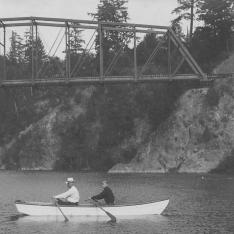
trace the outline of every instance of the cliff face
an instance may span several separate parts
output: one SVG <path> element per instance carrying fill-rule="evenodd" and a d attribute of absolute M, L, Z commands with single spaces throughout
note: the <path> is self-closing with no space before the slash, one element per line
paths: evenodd
<path fill-rule="evenodd" d="M 210 108 L 206 102 L 208 89 L 189 90 L 182 96 L 178 102 L 177 107 L 173 114 L 160 126 L 156 132 L 151 133 L 146 143 L 140 147 L 135 158 L 128 164 L 119 164 L 113 167 L 109 172 L 168 172 L 172 171 L 183 172 L 208 172 L 218 167 L 223 160 L 231 154 L 234 141 L 234 119 L 233 98 L 226 94 L 220 98 L 218 105 Z"/>
<path fill-rule="evenodd" d="M 39 114 L 42 110 L 47 109 L 46 113 L 42 118 L 26 127 L 25 129 L 21 131 L 8 143 L 2 146 L 0 151 L 1 161 L 1 167 L 4 168 L 7 166 L 10 168 L 19 169 L 42 170 L 49 170 L 54 169 L 59 153 L 62 149 L 63 135 L 69 128 L 71 124 L 85 114 L 87 109 L 87 102 L 92 95 L 94 88 L 90 87 L 83 90 L 77 89 L 75 93 L 67 100 L 53 107 L 48 100 L 43 102 L 39 101 L 34 104 L 36 107 L 36 112 Z M 79 96 L 79 102 L 76 101 L 77 96 Z"/>
<path fill-rule="evenodd" d="M 6 119 L 0 112 L 0 118 L 3 118 L 6 124 L 4 128 L 0 130 L 3 139 L 0 148 L 0 168 L 13 169 L 49 170 L 53 169 L 64 170 L 108 170 L 117 163 L 128 163 L 136 154 L 140 146 L 147 142 L 149 136 L 152 132 L 165 117 L 169 115 L 176 99 L 184 89 L 177 86 L 168 84 L 158 85 L 141 85 L 137 86 L 129 85 L 101 86 L 97 87 L 89 86 L 61 88 L 49 90 L 43 89 L 33 96 L 22 99 L 18 98 L 15 92 L 11 91 L 15 96 L 12 110 Z M 26 93 L 17 91 L 24 97 Z M 10 117 L 16 116 L 14 122 Z M 164 95 L 169 92 L 169 96 Z M 9 130 L 14 133 L 9 134 Z"/>
<path fill-rule="evenodd" d="M 10 140 L 0 146 L 0 168 L 5 169 L 44 170 L 51 170 L 55 169 L 64 170 L 108 170 L 114 163 L 121 162 L 127 162 L 134 154 L 144 135 L 148 134 L 149 130 L 148 120 L 144 113 L 142 118 L 135 117 L 130 118 L 126 110 L 131 111 L 127 106 L 131 106 L 134 94 L 130 93 L 126 96 L 128 103 L 124 100 L 120 100 L 118 96 L 122 94 L 117 93 L 116 101 L 111 93 L 116 92 L 116 88 L 110 91 L 111 95 L 107 95 L 108 89 L 91 86 L 87 87 L 79 87 L 67 90 L 71 92 L 66 95 L 63 93 L 59 96 L 48 97 L 44 96 L 28 104 L 32 110 L 33 114 L 29 120 L 30 124 L 26 124 L 24 128 L 14 134 Z M 22 115 L 25 119 L 25 114 L 20 114 L 21 103 L 17 114 Z M 11 127 L 13 121 L 8 121 Z M 129 114 L 134 117 L 134 113 Z M 34 116 L 42 116 L 37 118 Z"/>
<path fill-rule="evenodd" d="M 189 90 L 178 100 L 176 109 L 170 117 L 158 127 L 157 131 L 151 133 L 146 143 L 140 146 L 134 158 L 127 164 L 116 164 L 110 171 L 111 173 L 140 172 L 179 172 L 204 173 L 214 171 L 233 171 L 234 167 L 234 110 L 234 81 L 231 79 L 217 80 L 209 89 L 205 88 L 201 89 Z M 233 72 L 233 64 L 234 56 L 231 56 L 228 60 L 221 64 L 216 70 L 216 73 Z"/>

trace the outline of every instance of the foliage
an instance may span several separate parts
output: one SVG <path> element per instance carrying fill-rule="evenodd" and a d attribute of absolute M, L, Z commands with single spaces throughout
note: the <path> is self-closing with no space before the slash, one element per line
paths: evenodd
<path fill-rule="evenodd" d="M 179 27 L 182 20 L 189 20 L 190 22 L 190 29 L 189 36 L 190 40 L 192 38 L 193 30 L 193 26 L 194 22 L 196 19 L 196 11 L 199 6 L 200 2 L 200 0 L 177 0 L 179 6 L 175 8 L 172 12 L 173 13 L 179 15 L 179 16 L 172 21 L 172 24 L 175 29 L 180 29 L 180 27 Z"/>
<path fill-rule="evenodd" d="M 190 28 L 190 40 L 188 45 L 192 53 L 192 54 L 201 66 L 206 72 L 211 72 L 215 65 L 224 59 L 229 54 L 230 50 L 230 44 L 232 32 L 232 27 L 234 24 L 232 13 L 233 0 L 194 0 L 178 0 L 179 7 L 175 8 L 173 12 L 179 15 L 173 22 L 175 24 L 175 28 L 178 28 L 178 23 L 183 19 L 190 19 L 192 25 L 192 20 L 198 20 L 205 25 L 196 28 L 193 34 Z M 192 5 L 194 8 L 194 18 L 191 14 L 192 10 Z"/>
<path fill-rule="evenodd" d="M 12 35 L 10 39 L 11 43 L 10 49 L 8 57 L 11 63 L 22 63 L 24 60 L 24 50 L 23 39 L 14 31 L 12 31 Z"/>
<path fill-rule="evenodd" d="M 62 142 L 61 149 L 57 157 L 58 158 L 55 165 L 55 169 L 64 170 L 71 170 L 80 169 L 84 166 L 83 164 L 85 160 L 86 162 L 84 151 L 83 153 L 84 145 L 84 137 L 83 122 L 81 117 L 73 122 L 70 122 L 68 127 L 65 130 L 62 125 L 60 129 L 58 125 L 58 128 L 56 130 L 60 136 L 62 136 L 63 141 Z"/>
<path fill-rule="evenodd" d="M 32 77 L 32 75 L 36 76 L 36 73 L 32 74 L 32 65 L 34 70 L 35 70 L 36 66 L 41 67 L 47 60 L 47 55 L 46 55 L 44 46 L 41 39 L 39 35 L 38 35 L 36 40 L 35 35 L 32 36 L 31 32 L 30 31 L 26 31 L 25 34 L 25 42 L 24 47 L 25 53 L 24 58 L 26 66 L 27 66 L 26 69 L 25 73 L 28 74 L 28 77 Z"/>
<path fill-rule="evenodd" d="M 96 59 L 95 55 L 92 54 L 85 51 L 82 52 L 84 53 L 76 53 L 71 54 L 71 75 L 72 77 L 83 76 L 96 76 L 98 75 L 96 63 Z"/>
<path fill-rule="evenodd" d="M 225 51 L 227 48 L 227 42 L 230 37 L 231 33 L 231 28 L 234 24 L 234 20 L 231 14 L 231 10 L 232 2 L 234 1 L 226 0 L 211 0 L 207 1 L 207 0 L 202 3 L 200 8 L 199 11 L 199 19 L 203 21 L 204 23 L 204 30 L 209 30 L 209 34 L 213 36 L 212 37 L 213 41 L 212 42 L 218 51 L 218 52 Z"/>
<path fill-rule="evenodd" d="M 109 22 L 126 23 L 128 19 L 128 14 L 127 7 L 125 6 L 128 1 L 129 0 L 100 0 L 100 3 L 98 4 L 98 8 L 96 13 L 89 13 L 90 16 L 99 21 Z M 108 62 L 115 52 L 119 50 L 120 48 L 124 48 L 127 44 L 129 40 L 131 33 L 127 32 L 121 32 L 109 30 L 105 30 L 101 33 L 103 33 L 103 52 L 105 59 L 104 63 L 104 67 L 106 67 Z M 97 54 L 98 56 L 100 52 L 100 50 L 99 35 L 97 35 L 96 40 L 96 48 Z M 117 26 L 107 24 L 106 26 L 116 27 Z"/>
<path fill-rule="evenodd" d="M 149 66 L 144 68 L 144 70 L 143 74 L 163 74 L 167 73 L 167 62 L 168 64 L 167 57 L 167 52 L 166 45 L 167 41 L 164 37 L 157 36 L 154 34 L 146 34 L 143 39 L 139 44 L 137 47 L 137 51 L 138 63 L 139 67 L 141 67 L 145 64 L 152 53 L 158 45 L 158 44 L 162 42 L 162 44 L 159 51 L 158 52 L 157 56 L 153 57 Z"/>
<path fill-rule="evenodd" d="M 25 51 L 24 50 L 23 38 L 22 38 L 14 31 L 12 31 L 12 35 L 10 39 L 11 43 L 9 52 L 8 56 L 7 67 L 7 77 L 11 79 L 18 79 L 19 77 L 23 77 L 24 73 Z"/>
<path fill-rule="evenodd" d="M 69 32 L 70 48 L 70 53 L 73 54 L 78 54 L 79 52 L 83 52 L 82 44 L 84 43 L 84 40 L 81 39 L 81 34 L 82 30 L 77 29 L 79 28 L 73 27 L 71 25 L 71 30 Z M 75 23 L 74 26 L 77 26 Z"/>
<path fill-rule="evenodd" d="M 65 68 L 64 61 L 63 61 L 58 57 L 53 57 L 49 56 L 47 59 L 41 66 L 37 73 L 38 77 L 48 78 L 46 77 L 53 78 L 64 77 L 65 75 Z"/>

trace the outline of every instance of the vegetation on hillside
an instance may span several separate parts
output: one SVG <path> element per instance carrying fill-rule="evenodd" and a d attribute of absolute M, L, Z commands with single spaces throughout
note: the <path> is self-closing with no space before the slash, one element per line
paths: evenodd
<path fill-rule="evenodd" d="M 228 57 L 233 49 L 233 28 L 234 24 L 233 9 L 234 0 L 177 0 L 179 6 L 172 12 L 178 15 L 173 22 L 178 27 L 183 20 L 190 20 L 190 34 L 186 37 L 188 46 L 192 54 L 196 60 L 204 70 L 206 72 L 211 72 L 214 68 L 218 64 L 223 60 Z M 202 26 L 196 27 L 194 31 L 193 25 L 195 21 L 199 21 Z"/>

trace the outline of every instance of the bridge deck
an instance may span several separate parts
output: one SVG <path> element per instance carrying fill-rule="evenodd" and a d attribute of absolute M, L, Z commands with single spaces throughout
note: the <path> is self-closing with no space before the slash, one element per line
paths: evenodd
<path fill-rule="evenodd" d="M 185 74 L 181 75 L 172 76 L 164 75 L 147 75 L 139 77 L 137 79 L 133 76 L 115 76 L 103 77 L 102 79 L 99 77 L 79 77 L 69 78 L 69 79 L 65 77 L 58 78 L 36 79 L 32 80 L 32 79 L 6 80 L 2 80 L 0 83 L 1 86 L 22 86 L 47 85 L 56 85 L 77 84 L 92 84 L 113 83 L 132 83 L 137 82 L 135 83 L 152 82 L 161 82 L 178 81 L 182 81 L 195 80 L 199 81 L 201 77 L 198 75 Z"/>

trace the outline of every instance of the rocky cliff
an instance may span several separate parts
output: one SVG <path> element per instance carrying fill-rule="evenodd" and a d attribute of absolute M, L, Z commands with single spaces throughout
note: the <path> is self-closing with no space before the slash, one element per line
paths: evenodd
<path fill-rule="evenodd" d="M 230 172 L 234 171 L 234 92 L 234 79 L 216 80 L 210 88 L 194 89 L 188 90 L 185 94 L 180 97 L 177 103 L 176 108 L 169 118 L 158 127 L 158 129 L 150 134 L 144 144 L 139 147 L 135 157 L 127 164 L 116 164 L 110 171 L 111 173 L 152 172 L 180 172 L 203 173 L 214 171 Z M 218 73 L 225 73 L 234 71 L 233 65 L 234 59 L 232 55 L 228 60 L 224 62 L 214 71 Z"/>
<path fill-rule="evenodd" d="M 44 112 L 42 117 L 25 128 L 18 133 L 6 144 L 1 146 L 0 150 L 1 162 L 1 167 L 4 168 L 23 169 L 28 170 L 50 170 L 54 169 L 63 145 L 64 139 L 63 135 L 65 135 L 66 131 L 70 130 L 71 126 L 85 114 L 87 110 L 87 103 L 92 95 L 94 88 L 90 87 L 82 90 L 78 89 L 71 95 L 67 98 L 63 97 L 61 101 L 53 105 L 49 99 L 35 101 L 34 106 L 34 115 Z M 76 100 L 78 96 L 80 99 Z"/>
<path fill-rule="evenodd" d="M 148 140 L 148 136 L 156 129 L 160 122 L 168 117 L 174 107 L 175 100 L 180 96 L 184 89 L 178 85 L 174 84 L 153 84 L 149 85 L 133 85 L 95 86 L 68 87 L 54 88 L 50 90 L 43 89 L 31 94 L 30 91 L 27 96 L 24 90 L 10 90 L 12 94 L 7 96 L 6 100 L 14 100 L 0 110 L 0 116 L 5 124 L 0 126 L 0 165 L 2 169 L 56 170 L 108 170 L 117 163 L 128 163 L 136 155 L 137 149 Z M 3 113 L 7 113 L 5 117 Z"/>

